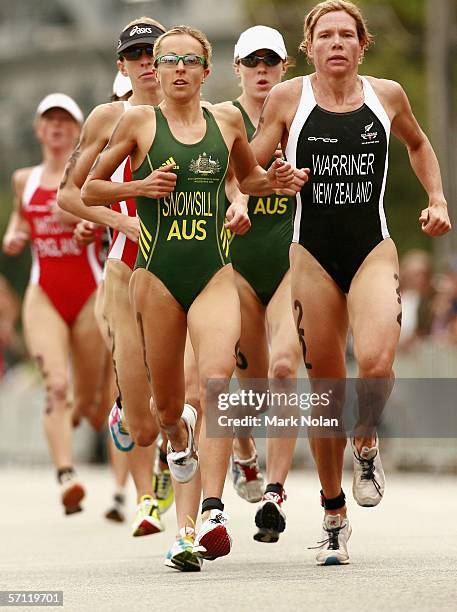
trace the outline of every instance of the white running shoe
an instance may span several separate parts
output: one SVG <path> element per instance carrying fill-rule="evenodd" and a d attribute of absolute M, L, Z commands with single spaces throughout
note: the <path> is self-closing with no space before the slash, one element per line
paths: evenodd
<path fill-rule="evenodd" d="M 318 542 L 320 549 L 316 556 L 316 561 L 318 565 L 337 565 L 349 563 L 349 557 L 347 549 L 347 543 L 351 535 L 352 530 L 347 518 L 343 517 L 339 514 L 335 515 L 327 514 L 324 516 L 323 529 L 323 539 Z"/>
<path fill-rule="evenodd" d="M 185 483 L 190 481 L 194 475 L 198 467 L 198 456 L 194 440 L 194 432 L 197 419 L 197 412 L 191 405 L 185 404 L 181 418 L 187 426 L 188 436 L 187 448 L 183 451 L 174 451 L 169 441 L 167 447 L 167 460 L 171 474 L 175 480 L 181 483 Z"/>
<path fill-rule="evenodd" d="M 232 538 L 226 526 L 229 517 L 223 512 L 217 509 L 210 510 L 209 518 L 204 521 L 196 537 L 193 552 L 202 558 L 208 560 L 212 560 L 229 554 L 232 544 Z"/>
<path fill-rule="evenodd" d="M 161 521 L 157 501 L 149 495 L 145 495 L 140 498 L 140 503 L 138 504 L 136 517 L 132 527 L 132 536 L 137 537 L 144 536 L 157 533 L 163 531 L 164 527 Z"/>
<path fill-rule="evenodd" d="M 261 500 L 265 486 L 264 480 L 259 468 L 257 453 L 251 458 L 247 460 L 238 459 L 232 453 L 231 462 L 231 474 L 233 485 L 238 495 L 242 498 L 251 503 L 255 503 Z"/>
<path fill-rule="evenodd" d="M 355 439 L 351 437 L 351 444 L 353 455 L 354 472 L 353 481 L 353 497 L 360 506 L 369 507 L 373 507 L 379 504 L 384 494 L 385 486 L 385 475 L 382 467 L 377 437 L 375 446 L 371 448 L 363 447 L 359 454 L 355 444 Z"/>

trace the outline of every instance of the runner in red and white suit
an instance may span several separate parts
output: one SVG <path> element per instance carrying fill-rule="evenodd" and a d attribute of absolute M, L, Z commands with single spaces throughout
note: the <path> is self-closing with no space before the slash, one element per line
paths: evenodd
<path fill-rule="evenodd" d="M 73 229 L 79 219 L 59 210 L 56 203 L 57 188 L 69 155 L 79 134 L 83 116 L 75 101 L 63 94 L 50 94 L 38 106 L 35 127 L 36 134 L 42 146 L 43 162 L 36 167 L 18 169 L 13 176 L 15 204 L 3 242 L 3 251 L 9 255 L 18 255 L 31 240 L 33 258 L 32 271 L 23 306 L 23 321 L 27 348 L 41 370 L 46 392 L 46 405 L 43 422 L 51 454 L 61 488 L 61 498 L 67 515 L 81 510 L 80 502 L 84 496 L 84 489 L 75 476 L 72 453 L 72 421 L 80 415 L 86 416 L 96 430 L 102 427 L 109 404 L 109 398 L 104 396 L 103 374 L 108 354 L 100 350 L 101 338 L 94 315 L 95 291 L 100 280 L 102 271 L 99 258 L 100 238 L 88 247 L 80 247 L 73 238 Z M 70 397 L 70 385 L 73 393 L 73 402 Z"/>

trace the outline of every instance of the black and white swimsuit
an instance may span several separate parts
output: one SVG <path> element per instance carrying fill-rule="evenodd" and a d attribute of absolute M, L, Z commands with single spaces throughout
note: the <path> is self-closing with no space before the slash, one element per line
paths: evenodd
<path fill-rule="evenodd" d="M 286 159 L 299 168 L 310 167 L 310 179 L 296 196 L 293 241 L 306 248 L 329 274 L 344 293 L 348 292 L 353 278 L 363 261 L 376 245 L 389 236 L 383 204 L 388 165 L 388 149 L 390 130 L 390 119 L 367 79 L 363 77 L 364 104 L 357 110 L 344 113 L 333 113 L 317 106 L 309 76 L 304 76 L 301 99 L 291 127 L 286 150 Z"/>

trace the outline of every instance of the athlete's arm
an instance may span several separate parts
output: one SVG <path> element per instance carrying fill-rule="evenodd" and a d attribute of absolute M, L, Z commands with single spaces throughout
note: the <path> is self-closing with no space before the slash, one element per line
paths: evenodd
<path fill-rule="evenodd" d="M 226 212 L 226 217 L 227 221 L 224 225 L 225 228 L 236 234 L 243 235 L 250 229 L 251 225 L 248 213 L 248 205 L 249 197 L 240 191 L 231 165 L 230 164 L 227 172 L 225 186 L 226 196 L 230 204 Z"/>
<path fill-rule="evenodd" d="M 391 128 L 392 132 L 407 148 L 412 168 L 426 191 L 429 199 L 428 207 L 422 211 L 419 219 L 423 231 L 427 234 L 433 236 L 439 236 L 448 232 L 451 228 L 446 201 L 444 196 L 439 163 L 429 140 L 419 125 L 413 113 L 408 99 L 402 87 L 397 83 L 391 81 L 383 83 L 384 93 L 388 107 L 392 113 L 392 121 Z"/>
<path fill-rule="evenodd" d="M 291 88 L 290 83 L 286 82 L 274 86 L 265 100 L 262 111 L 256 131 L 251 141 L 250 145 L 259 164 L 264 168 L 274 155 L 279 143 L 283 141 L 284 137 L 287 133 L 285 110 L 290 108 L 290 104 Z"/>
<path fill-rule="evenodd" d="M 14 199 L 13 207 L 4 237 L 2 247 L 5 254 L 10 256 L 14 256 L 21 253 L 30 237 L 30 227 L 28 221 L 21 215 L 23 191 L 28 178 L 32 169 L 30 168 L 24 168 L 15 171 L 12 177 L 12 187 Z"/>
<path fill-rule="evenodd" d="M 119 106 L 112 104 L 105 104 L 95 108 L 89 116 L 84 124 L 80 140 L 67 163 L 57 197 L 57 203 L 61 209 L 79 218 L 101 225 L 108 226 L 127 235 L 131 239 L 134 234 L 128 216 L 119 212 L 111 210 L 104 205 L 95 207 L 89 207 L 81 200 L 81 189 L 93 164 L 99 153 L 103 150 L 107 143 L 113 127 L 117 122 L 122 110 Z"/>
<path fill-rule="evenodd" d="M 307 172 L 303 170 L 298 170 L 282 160 L 276 159 L 267 171 L 259 166 L 249 145 L 243 120 L 240 111 L 235 107 L 229 108 L 217 109 L 216 114 L 227 131 L 226 135 L 232 143 L 231 150 L 231 161 L 241 191 L 246 194 L 253 195 L 268 195 L 275 192 L 287 195 L 295 195 L 307 180 Z M 274 146 L 273 152 L 277 148 Z"/>
<path fill-rule="evenodd" d="M 136 167 L 132 158 L 144 159 L 155 136 L 155 114 L 153 108 L 137 106 L 123 115 L 118 123 L 106 148 L 98 157 L 88 176 L 82 190 L 82 199 L 88 205 L 98 205 L 102 203 L 119 201 L 128 198 L 140 196 L 157 199 L 167 196 L 175 187 L 177 176 L 172 172 L 173 164 L 154 170 L 144 180 L 134 180 L 124 183 L 112 183 L 109 179 L 113 172 L 126 157 L 131 155 L 132 167 Z"/>

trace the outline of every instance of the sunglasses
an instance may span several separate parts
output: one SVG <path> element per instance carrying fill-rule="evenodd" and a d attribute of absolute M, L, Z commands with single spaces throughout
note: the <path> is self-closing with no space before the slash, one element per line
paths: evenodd
<path fill-rule="evenodd" d="M 122 51 L 120 55 L 127 60 L 130 61 L 138 60 L 142 56 L 143 52 L 149 57 L 153 58 L 153 51 L 154 47 L 151 45 L 142 47 L 138 46 L 139 47 L 131 47 L 126 49 Z"/>
<path fill-rule="evenodd" d="M 251 54 L 239 59 L 240 63 L 246 67 L 256 67 L 260 62 L 264 62 L 265 66 L 275 66 L 279 64 L 282 60 L 280 56 L 272 52 L 273 53 L 268 53 L 263 56 L 259 56 L 254 53 Z"/>
<path fill-rule="evenodd" d="M 193 54 L 180 55 L 174 54 L 167 54 L 159 56 L 155 59 L 155 67 L 159 64 L 166 66 L 177 66 L 182 59 L 184 65 L 188 67 L 196 67 L 202 65 L 206 67 L 207 63 L 204 57 Z"/>

